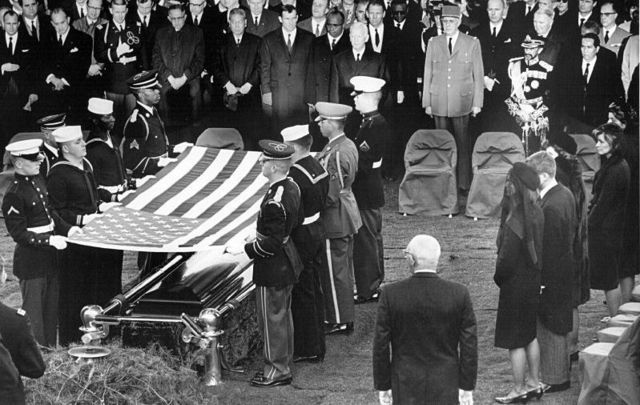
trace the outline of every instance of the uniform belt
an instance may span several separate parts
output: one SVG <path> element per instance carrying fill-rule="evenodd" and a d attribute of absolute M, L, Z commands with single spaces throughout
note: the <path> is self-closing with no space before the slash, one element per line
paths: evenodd
<path fill-rule="evenodd" d="M 319 212 L 311 216 L 307 217 L 304 218 L 303 225 L 308 225 L 313 223 L 317 221 L 320 217 L 320 213 Z"/>
<path fill-rule="evenodd" d="M 372 167 L 373 169 L 380 168 L 382 164 L 383 159 L 381 159 L 375 162 L 373 162 Z"/>
<path fill-rule="evenodd" d="M 543 98 L 541 97 L 537 97 L 533 99 L 522 99 L 518 98 L 517 101 L 518 103 L 522 104 L 526 104 L 533 105 L 537 104 L 543 100 Z"/>
<path fill-rule="evenodd" d="M 40 234 L 49 232 L 53 232 L 54 228 L 54 224 L 52 221 L 50 224 L 41 226 L 33 227 L 28 227 L 27 230 L 31 232 Z"/>
<path fill-rule="evenodd" d="M 125 187 L 124 184 L 119 184 L 121 185 L 109 186 L 100 186 L 97 188 L 103 189 L 107 191 L 112 194 L 120 193 L 125 191 Z"/>
<path fill-rule="evenodd" d="M 136 56 L 133 56 L 129 57 L 122 57 L 116 62 L 124 65 L 128 65 L 126 64 L 133 62 L 137 60 L 137 58 Z"/>

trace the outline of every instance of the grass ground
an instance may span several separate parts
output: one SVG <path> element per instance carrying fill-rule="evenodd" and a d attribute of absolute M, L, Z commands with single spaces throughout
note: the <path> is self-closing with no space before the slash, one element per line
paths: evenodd
<path fill-rule="evenodd" d="M 496 219 L 474 221 L 461 215 L 452 218 L 404 216 L 397 213 L 397 183 L 386 183 L 387 204 L 384 210 L 383 229 L 385 252 L 386 284 L 410 276 L 401 252 L 411 238 L 420 232 L 434 235 L 442 245 L 440 265 L 441 276 L 464 284 L 470 291 L 478 323 L 479 365 L 477 385 L 474 395 L 475 404 L 492 404 L 494 396 L 505 393 L 509 390 L 511 375 L 507 351 L 494 348 L 493 343 L 498 296 L 498 290 L 492 279 L 495 262 L 495 241 L 498 223 Z M 293 364 L 294 381 L 291 386 L 263 389 L 249 387 L 248 380 L 261 367 L 260 358 L 253 359 L 243 374 L 224 373 L 225 384 L 218 387 L 201 387 L 197 395 L 191 392 L 181 399 L 189 403 L 197 397 L 200 403 L 223 404 L 278 404 L 305 405 L 328 404 L 377 404 L 377 394 L 373 389 L 371 358 L 371 350 L 376 311 L 375 302 L 356 306 L 355 332 L 349 336 L 332 336 L 327 338 L 327 354 L 322 364 Z M 607 310 L 602 304 L 603 296 L 600 292 L 592 292 L 592 299 L 581 308 L 580 349 L 590 345 L 601 326 L 599 320 Z M 0 291 L 0 299 L 7 305 L 20 306 L 19 289 L 10 269 L 13 243 L 6 234 L 0 237 L 0 253 L 5 258 L 10 280 Z M 578 363 L 574 363 L 571 380 L 571 389 L 561 393 L 545 395 L 537 404 L 576 404 L 580 389 Z M 126 254 L 125 275 L 127 281 L 136 276 L 134 254 Z M 177 403 L 170 400 L 157 398 L 150 403 Z M 28 382 L 27 389 L 35 386 L 33 382 Z M 196 377 L 189 373 L 189 380 Z"/>

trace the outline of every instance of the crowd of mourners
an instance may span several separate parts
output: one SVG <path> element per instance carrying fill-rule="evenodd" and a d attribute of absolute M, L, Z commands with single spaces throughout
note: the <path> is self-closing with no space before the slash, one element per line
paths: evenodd
<path fill-rule="evenodd" d="M 4 341 L 19 333 L 5 329 L 4 317 L 29 316 L 38 344 L 51 347 L 79 340 L 79 310 L 87 303 L 104 303 L 121 292 L 122 252 L 65 243 L 66 239 L 133 191 L 143 178 L 169 164 L 195 137 L 175 134 L 204 126 L 237 128 L 247 150 L 262 150 L 263 173 L 271 182 L 257 221 L 258 234 L 241 246 L 227 246 L 227 252 L 254 258 L 260 323 L 265 340 L 265 368 L 251 380 L 257 387 L 291 384 L 291 361 L 322 362 L 325 352 L 324 334 L 350 334 L 354 329 L 354 304 L 378 300 L 384 276 L 381 208 L 384 204 L 383 179 L 397 179 L 404 170 L 403 152 L 410 137 L 417 129 L 447 129 L 457 145 L 456 181 L 462 205 L 473 178 L 471 156 L 475 139 L 484 132 L 512 132 L 522 138 L 527 161 L 515 164 L 507 177 L 501 214 L 495 281 L 500 289 L 495 345 L 509 350 L 514 376 L 513 390 L 495 400 L 502 403 L 520 402 L 569 387 L 570 362 L 577 358 L 579 307 L 590 299 L 590 289 L 604 290 L 610 317 L 630 298 L 638 268 L 638 52 L 638 4 L 632 0 L 554 0 L 447 2 L 427 0 L 218 0 L 160 0 L 0 0 L 0 147 L 7 150 L 5 168 L 16 172 L 1 205 L 7 228 L 17 243 L 13 272 L 19 278 L 24 310 L 3 314 L 0 330 Z M 590 189 L 584 184 L 578 146 L 571 134 L 591 134 L 601 162 Z M 164 257 L 142 254 L 139 265 L 149 270 Z M 475 369 L 462 388 L 469 393 L 475 384 Z M 36 131 L 40 138 L 13 136 Z M 27 375 L 37 375 L 41 358 Z M 389 380 L 375 386 L 387 393 Z"/>

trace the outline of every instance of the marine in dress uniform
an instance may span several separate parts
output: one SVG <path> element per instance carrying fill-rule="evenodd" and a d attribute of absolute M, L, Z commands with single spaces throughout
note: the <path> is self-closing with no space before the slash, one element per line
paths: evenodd
<path fill-rule="evenodd" d="M 293 286 L 303 267 L 301 260 L 290 236 L 294 228 L 301 224 L 300 207 L 300 190 L 296 183 L 287 176 L 291 163 L 292 147 L 275 141 L 261 140 L 258 145 L 264 150 L 261 159 L 263 175 L 269 180 L 270 186 L 261 204 L 256 227 L 256 237 L 245 244 L 228 245 L 226 249 L 229 253 L 236 254 L 244 252 L 254 261 L 253 270 L 253 280 L 256 286 L 256 307 L 259 326 L 263 333 L 265 365 L 262 372 L 258 372 L 251 381 L 252 385 L 265 387 L 290 384 L 292 380 L 290 366 L 293 356 L 293 323 L 291 311 L 291 295 Z"/>
<path fill-rule="evenodd" d="M 33 330 L 38 341 L 42 346 L 56 347 L 57 308 L 58 304 L 58 268 L 56 249 L 65 249 L 66 243 L 61 235 L 66 235 L 71 227 L 50 207 L 47 190 L 43 180 L 39 175 L 39 167 L 43 159 L 40 149 L 43 140 L 34 139 L 14 142 L 6 147 L 11 154 L 16 173 L 14 181 L 8 189 L 3 200 L 2 209 L 7 229 L 15 242 L 13 270 L 20 283 L 23 302 L 22 308 L 28 313 L 33 323 Z"/>
<path fill-rule="evenodd" d="M 20 375 L 30 378 L 39 378 L 44 374 L 46 366 L 30 326 L 29 317 L 23 309 L 16 310 L 0 303 L 0 402 L 4 404 L 20 405 L 25 403 L 23 386 Z"/>
<path fill-rule="evenodd" d="M 318 102 L 315 106 L 322 135 L 328 138 L 328 142 L 316 158 L 329 174 L 329 188 L 326 205 L 321 215 L 327 237 L 325 244 L 328 271 L 321 274 L 322 287 L 325 294 L 325 311 L 326 333 L 349 333 L 353 331 L 354 312 L 353 289 L 353 238 L 362 224 L 352 187 L 358 166 L 358 151 L 356 145 L 344 135 L 345 120 L 352 110 L 350 106 L 334 103 Z"/>
<path fill-rule="evenodd" d="M 386 120 L 377 109 L 382 96 L 382 88 L 385 84 L 384 80 L 376 78 L 363 76 L 357 76 L 350 79 L 354 89 L 355 108 L 362 114 L 362 122 L 353 141 L 358 149 L 358 168 L 353 185 L 353 190 L 359 210 L 363 225 L 358 231 L 354 239 L 354 251 L 353 256 L 355 281 L 357 293 L 354 298 L 357 304 L 378 298 L 379 289 L 384 277 L 383 239 L 381 234 L 382 222 L 382 214 L 381 209 L 384 205 L 384 194 L 381 171 L 385 140 L 392 135 L 391 130 Z"/>
<path fill-rule="evenodd" d="M 80 227 L 86 225 L 98 215 L 101 201 L 111 201 L 110 193 L 105 190 L 98 190 L 95 181 L 91 164 L 84 158 L 86 151 L 80 126 L 67 126 L 53 131 L 53 136 L 60 147 L 61 155 L 58 161 L 52 167 L 47 180 L 47 185 L 52 206 L 67 223 Z M 103 305 L 107 302 L 99 302 L 98 297 L 102 295 L 104 276 L 100 274 L 102 258 L 100 249 L 74 244 L 70 244 L 59 257 L 60 263 L 59 335 L 61 346 L 79 340 L 81 334 L 77 328 L 81 326 L 80 311 L 84 305 L 93 304 Z"/>
<path fill-rule="evenodd" d="M 323 361 L 325 353 L 324 322 L 324 299 L 320 279 L 320 274 L 327 271 L 324 244 L 326 237 L 323 223 L 319 217 L 325 206 L 329 183 L 328 173 L 309 153 L 313 141 L 308 125 L 300 125 L 284 129 L 281 134 L 285 143 L 294 148 L 293 163 L 288 175 L 294 180 L 301 190 L 302 212 L 304 219 L 301 224 L 293 230 L 292 238 L 301 258 L 304 268 L 293 288 L 292 299 L 292 308 L 294 327 L 294 362 L 304 361 L 311 362 Z"/>
<path fill-rule="evenodd" d="M 59 152 L 52 135 L 51 135 L 53 131 L 61 127 L 65 126 L 65 122 L 66 114 L 62 113 L 50 115 L 40 118 L 36 122 L 39 126 L 44 138 L 44 143 L 42 148 L 43 160 L 40 167 L 40 173 L 45 180 L 49 172 L 49 171 L 58 158 Z"/>

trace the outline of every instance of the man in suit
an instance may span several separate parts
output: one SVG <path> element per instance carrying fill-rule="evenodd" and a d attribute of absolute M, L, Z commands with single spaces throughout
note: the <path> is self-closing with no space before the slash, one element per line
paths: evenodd
<path fill-rule="evenodd" d="M 484 103 L 485 107 L 480 116 L 482 132 L 509 129 L 506 123 L 508 115 L 504 101 L 510 94 L 510 82 L 507 70 L 510 59 L 517 55 L 518 40 L 512 28 L 504 18 L 505 4 L 504 0 L 488 0 L 487 6 L 488 21 L 479 25 L 471 34 L 480 40 L 484 70 Z"/>
<path fill-rule="evenodd" d="M 329 189 L 325 208 L 321 214 L 326 234 L 325 247 L 328 271 L 321 273 L 322 290 L 326 292 L 325 297 L 325 318 L 327 334 L 348 334 L 352 332 L 355 315 L 353 295 L 353 250 L 354 236 L 362 224 L 352 187 L 358 167 L 358 154 L 357 147 L 344 133 L 345 121 L 353 108 L 342 104 L 319 102 L 315 106 L 322 135 L 327 138 L 328 142 L 316 158 L 329 174 Z"/>
<path fill-rule="evenodd" d="M 518 1 L 509 3 L 508 13 L 506 19 L 511 26 L 514 27 L 516 39 L 515 40 L 517 44 L 524 38 L 526 34 L 533 30 L 533 18 L 535 13 L 538 9 L 538 5 L 536 0 L 527 0 L 523 1 Z"/>
<path fill-rule="evenodd" d="M 90 36 L 77 30 L 70 26 L 70 19 L 62 8 L 52 10 L 51 21 L 55 29 L 55 34 L 50 40 L 49 61 L 43 69 L 43 81 L 50 86 L 47 94 L 48 102 L 58 113 L 60 101 L 68 111 L 67 120 L 72 123 L 80 123 L 84 113 L 88 98 L 85 85 L 86 76 L 91 62 L 92 41 Z"/>
<path fill-rule="evenodd" d="M 20 23 L 18 15 L 10 9 L 3 15 L 4 31 L 1 36 L 0 51 L 0 148 L 4 147 L 12 136 L 23 128 L 27 122 L 23 107 L 34 102 L 38 99 L 36 87 L 33 82 L 36 59 L 36 46 L 29 36 L 20 32 L 19 27 Z"/>
<path fill-rule="evenodd" d="M 294 355 L 293 362 L 318 362 L 323 360 L 325 353 L 324 318 L 324 298 L 319 275 L 328 271 L 326 261 L 324 260 L 326 235 L 321 217 L 321 213 L 325 207 L 329 184 L 329 176 L 321 164 L 309 154 L 313 140 L 309 132 L 308 125 L 297 125 L 283 130 L 281 134 L 285 143 L 295 149 L 292 158 L 293 165 L 288 173 L 301 190 L 301 204 L 304 220 L 292 232 L 292 237 L 301 258 L 304 267 L 292 291 L 292 309 L 294 328 Z"/>
<path fill-rule="evenodd" d="M 128 7 L 125 0 L 112 0 L 109 10 L 112 16 L 111 20 L 97 27 L 94 39 L 94 54 L 97 61 L 104 64 L 106 98 L 114 102 L 114 115 L 117 124 L 115 132 L 118 138 L 121 136 L 123 123 L 135 106 L 135 97 L 130 93 L 126 83 L 127 79 L 143 69 L 148 56 L 145 51 L 142 27 L 132 23 L 127 23 L 126 17 L 128 12 Z"/>
<path fill-rule="evenodd" d="M 153 49 L 155 44 L 155 40 L 158 29 L 169 24 L 167 20 L 167 13 L 165 8 L 157 6 L 154 0 L 137 0 L 135 4 L 135 9 L 127 13 L 128 23 L 141 27 L 145 53 L 147 56 L 146 65 L 142 68 L 146 70 L 151 69 Z"/>
<path fill-rule="evenodd" d="M 79 31 L 89 35 L 94 40 L 96 27 L 104 24 L 108 21 L 100 16 L 102 9 L 102 0 L 87 0 L 87 14 L 82 18 L 73 21 L 72 26 Z M 93 44 L 92 41 L 91 64 L 87 73 L 86 87 L 88 96 L 94 96 L 103 95 L 104 89 L 104 79 L 103 75 L 104 63 L 96 61 Z"/>
<path fill-rule="evenodd" d="M 248 4 L 250 11 L 250 15 L 247 16 L 247 32 L 262 38 L 268 33 L 277 29 L 281 26 L 278 16 L 278 14 L 271 10 L 265 9 L 264 6 L 266 0 L 248 0 Z"/>
<path fill-rule="evenodd" d="M 264 350 L 264 363 L 263 371 L 257 373 L 250 382 L 253 386 L 266 387 L 291 384 L 292 380 L 290 365 L 293 359 L 293 326 L 291 310 L 291 300 L 293 286 L 302 269 L 302 262 L 291 237 L 292 232 L 303 220 L 300 215 L 301 201 L 300 189 L 288 175 L 294 150 L 291 146 L 275 141 L 261 140 L 260 147 L 264 150 L 260 159 L 262 166 L 262 174 L 269 180 L 269 188 L 261 204 L 256 226 L 256 236 L 245 243 L 230 243 L 225 250 L 232 254 L 246 253 L 248 257 L 254 260 L 253 281 L 256 285 L 256 309 L 259 326 L 263 332 Z"/>
<path fill-rule="evenodd" d="M 38 51 L 40 56 L 46 55 L 46 53 L 50 40 L 54 33 L 49 17 L 43 13 L 39 13 L 39 4 L 38 0 L 21 0 L 22 14 L 20 29 L 34 41 L 38 46 Z"/>
<path fill-rule="evenodd" d="M 600 38 L 601 46 L 614 52 L 617 56 L 621 48 L 622 43 L 624 39 L 631 35 L 630 33 L 617 26 L 616 21 L 618 13 L 612 0 L 605 0 L 605 2 L 601 4 L 600 11 L 600 20 L 602 27 Z"/>
<path fill-rule="evenodd" d="M 381 169 L 385 148 L 389 143 L 387 138 L 391 136 L 391 129 L 385 118 L 380 114 L 379 105 L 382 95 L 382 88 L 385 84 L 385 80 L 364 76 L 358 76 L 351 78 L 354 88 L 354 100 L 355 108 L 362 116 L 362 122 L 353 140 L 358 150 L 358 169 L 353 185 L 353 189 L 360 215 L 363 224 L 355 235 L 353 256 L 356 291 L 354 299 L 357 304 L 377 300 L 380 286 L 384 278 L 384 265 L 383 242 L 381 231 L 382 227 L 382 214 L 381 209 L 384 205 L 384 194 Z"/>
<path fill-rule="evenodd" d="M 304 86 L 312 47 L 313 35 L 296 27 L 298 18 L 297 11 L 293 6 L 287 5 L 282 8 L 280 17 L 282 28 L 265 35 L 260 52 L 262 102 L 266 109 L 272 109 L 272 135 L 277 136 L 283 127 L 306 122 L 308 118 L 308 108 L 304 102 Z"/>
<path fill-rule="evenodd" d="M 561 105 L 565 108 L 567 113 L 572 117 L 586 124 L 596 127 L 607 120 L 609 104 L 617 98 L 623 95 L 621 79 L 616 63 L 608 59 L 598 57 L 600 46 L 600 39 L 594 34 L 585 34 L 581 40 L 581 58 L 573 60 L 566 68 L 562 75 Z"/>
<path fill-rule="evenodd" d="M 368 21 L 368 27 L 369 41 L 366 46 L 377 53 L 381 53 L 387 56 L 393 45 L 392 35 L 390 32 L 390 26 L 387 26 L 384 22 L 385 10 L 384 3 L 380 0 L 371 0 L 368 4 L 366 14 Z"/>
<path fill-rule="evenodd" d="M 475 387 L 477 375 L 477 333 L 476 320 L 468 290 L 463 285 L 442 279 L 438 275 L 437 269 L 441 248 L 436 239 L 427 235 L 418 235 L 411 240 L 404 252 L 413 276 L 383 288 L 378 306 L 373 348 L 373 365 L 374 387 L 378 390 L 381 404 L 395 403 L 436 404 L 456 404 L 469 405 L 473 403 L 472 394 Z"/>
<path fill-rule="evenodd" d="M 192 25 L 185 25 L 186 15 L 182 5 L 178 4 L 170 6 L 168 16 L 171 26 L 166 26 L 158 30 L 152 59 L 154 69 L 158 70 L 160 82 L 162 86 L 160 102 L 160 111 L 165 123 L 170 116 L 168 97 L 175 97 L 177 92 L 184 88 L 188 89 L 188 93 L 191 105 L 191 110 L 188 118 L 195 121 L 199 118 L 201 103 L 201 97 L 200 74 L 202 73 L 205 59 L 204 40 L 202 30 Z"/>
<path fill-rule="evenodd" d="M 224 91 L 227 109 L 224 113 L 225 117 L 225 126 L 237 128 L 243 136 L 245 150 L 256 150 L 258 141 L 260 137 L 262 124 L 260 119 L 262 112 L 260 102 L 260 63 L 259 52 L 262 40 L 260 37 L 245 32 L 247 23 L 246 18 L 247 12 L 243 9 L 237 8 L 231 11 L 230 24 L 231 32 L 224 37 L 214 61 L 213 67 L 208 68 L 213 72 L 214 84 L 220 88 L 220 93 Z"/>
<path fill-rule="evenodd" d="M 449 130 L 456 140 L 458 157 L 457 162 L 457 186 L 464 193 L 468 192 L 471 181 L 471 142 L 468 132 L 469 116 L 479 114 L 483 105 L 484 89 L 484 72 L 480 44 L 477 38 L 461 33 L 458 29 L 460 22 L 460 12 L 458 7 L 445 5 L 442 10 L 443 35 L 430 39 L 426 54 L 423 84 L 423 97 L 422 104 L 427 114 L 434 116 L 436 128 Z M 441 66 L 451 66 L 447 71 Z"/>
<path fill-rule="evenodd" d="M 553 68 L 561 62 L 562 57 L 567 56 L 562 53 L 570 49 L 572 43 L 559 26 L 554 23 L 555 15 L 553 11 L 547 8 L 542 8 L 535 12 L 533 23 L 535 36 L 544 40 L 544 47 L 539 56 L 540 60 L 548 64 Z"/>
<path fill-rule="evenodd" d="M 76 0 L 74 1 L 66 1 L 67 4 L 65 8 L 72 22 L 84 18 L 88 13 L 88 0 Z"/>
<path fill-rule="evenodd" d="M 567 335 L 572 329 L 573 309 L 572 297 L 573 269 L 573 243 L 577 225 L 574 198 L 572 192 L 555 180 L 556 164 L 554 158 L 543 150 L 530 156 L 526 163 L 536 171 L 540 179 L 539 194 L 545 219 L 544 223 L 541 283 L 544 287 L 541 291 L 538 319 L 537 336 L 540 348 L 540 377 L 545 384 L 543 389 L 548 392 L 562 391 L 570 388 L 570 368 Z"/>
<path fill-rule="evenodd" d="M 311 17 L 301 21 L 298 23 L 298 27 L 313 34 L 316 38 L 326 34 L 327 30 L 326 24 L 327 20 L 328 6 L 329 0 L 313 0 L 311 12 L 312 13 Z"/>

